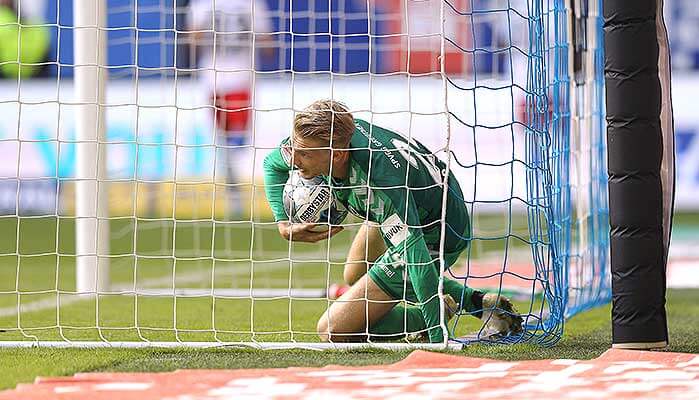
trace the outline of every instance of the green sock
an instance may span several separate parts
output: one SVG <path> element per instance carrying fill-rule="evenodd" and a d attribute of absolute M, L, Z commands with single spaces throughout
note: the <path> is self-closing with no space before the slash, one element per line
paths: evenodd
<path fill-rule="evenodd" d="M 460 309 L 469 312 L 473 312 L 477 310 L 472 300 L 472 296 L 474 289 L 463 285 L 456 281 L 445 277 L 443 287 L 444 294 L 448 294 L 460 305 Z"/>
<path fill-rule="evenodd" d="M 406 306 L 398 304 L 382 318 L 371 326 L 369 330 L 370 334 L 389 335 L 393 335 L 393 337 L 387 336 L 381 336 L 386 339 L 393 339 L 402 337 L 407 333 L 420 331 L 424 331 L 426 328 L 422 314 L 420 310 L 417 306 Z M 468 312 L 473 312 L 481 308 L 473 304 L 472 294 L 474 293 L 474 289 L 467 287 L 452 279 L 445 278 L 443 289 L 445 294 L 449 294 L 460 306 L 460 308 Z"/>
<path fill-rule="evenodd" d="M 402 337 L 407 333 L 422 331 L 426 328 L 422 314 L 419 308 L 415 306 L 406 306 L 399 304 L 392 309 L 381 319 L 372 325 L 369 330 L 371 334 L 388 335 L 392 335 L 396 337 L 382 336 L 382 339 L 393 339 Z"/>

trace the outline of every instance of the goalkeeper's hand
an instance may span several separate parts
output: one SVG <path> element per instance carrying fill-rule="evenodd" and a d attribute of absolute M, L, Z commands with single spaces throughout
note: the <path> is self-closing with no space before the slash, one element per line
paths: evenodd
<path fill-rule="evenodd" d="M 298 242 L 305 242 L 314 243 L 331 237 L 343 230 L 343 226 L 333 226 L 329 229 L 324 231 L 319 231 L 316 229 L 324 224 L 306 223 L 291 223 L 288 221 L 279 221 L 277 224 L 280 235 L 287 240 Z"/>

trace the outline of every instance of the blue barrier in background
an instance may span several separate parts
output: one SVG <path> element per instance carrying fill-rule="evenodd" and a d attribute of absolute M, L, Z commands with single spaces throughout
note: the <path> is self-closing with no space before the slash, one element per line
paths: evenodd
<path fill-rule="evenodd" d="M 260 71 L 291 70 L 299 72 L 316 71 L 328 71 L 348 73 L 369 72 L 369 21 L 365 1 L 342 1 L 342 9 L 335 1 L 328 19 L 328 0 L 284 1 L 280 11 L 278 0 L 268 0 L 273 31 L 282 33 L 274 35 L 281 45 L 272 57 L 259 59 L 256 69 Z M 176 34 L 175 27 L 181 32 L 186 28 L 186 7 L 189 0 L 137 0 L 138 12 L 134 13 L 134 0 L 107 0 L 108 10 L 108 61 L 111 77 L 132 77 L 136 68 L 164 68 L 157 71 L 140 70 L 139 77 L 174 75 L 174 67 L 185 68 L 194 66 L 194 60 L 190 60 L 187 45 L 182 43 L 175 45 Z M 73 0 L 48 0 L 46 19 L 48 24 L 52 24 L 49 62 L 54 63 L 49 68 L 49 75 L 72 76 L 73 52 Z M 387 24 L 371 17 L 372 49 L 371 72 L 379 73 L 387 71 L 386 55 L 389 38 L 377 37 L 389 33 Z M 304 13 L 312 9 L 317 17 L 309 17 Z M 378 15 L 387 11 L 379 7 L 374 12 Z M 175 15 L 175 4 L 180 11 Z M 308 33 L 320 34 L 312 37 Z M 331 58 L 331 40 L 333 49 Z M 182 34 L 177 33 L 178 40 Z"/>

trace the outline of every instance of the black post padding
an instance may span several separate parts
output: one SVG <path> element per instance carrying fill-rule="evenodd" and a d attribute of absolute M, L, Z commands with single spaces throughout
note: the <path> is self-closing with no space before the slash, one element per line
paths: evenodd
<path fill-rule="evenodd" d="M 657 0 L 604 0 L 605 81 L 606 91 L 609 196 L 611 235 L 611 261 L 613 304 L 612 309 L 612 334 L 613 344 L 663 342 L 668 340 L 665 306 L 666 280 L 666 259 L 663 228 L 663 190 L 660 172 L 663 154 L 663 144 L 660 120 L 661 104 L 661 87 L 658 72 L 659 47 L 656 32 Z"/>

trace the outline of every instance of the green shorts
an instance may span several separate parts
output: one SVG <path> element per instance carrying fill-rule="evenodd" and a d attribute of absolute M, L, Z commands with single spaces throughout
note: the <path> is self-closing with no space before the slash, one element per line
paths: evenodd
<path fill-rule="evenodd" d="M 404 265 L 395 262 L 393 253 L 388 249 L 375 263 L 368 271 L 369 277 L 386 293 L 395 299 L 404 299 L 413 302 L 418 302 L 414 290 L 410 281 L 407 277 L 407 271 Z M 439 268 L 439 253 L 440 241 L 439 230 L 434 230 L 423 235 L 431 256 L 434 261 L 435 268 Z M 444 255 L 447 270 L 456 262 L 460 255 L 468 246 L 468 241 L 464 240 L 456 249 L 447 249 Z"/>

